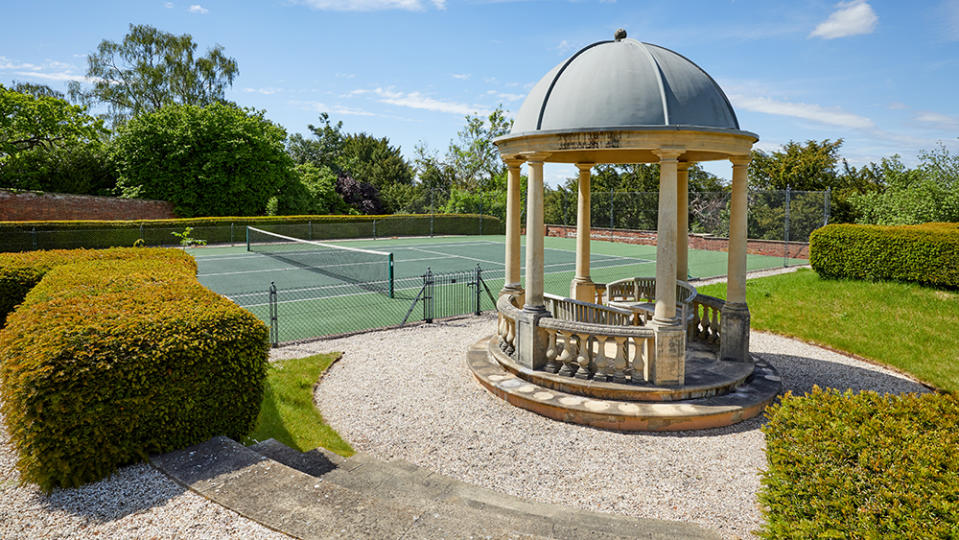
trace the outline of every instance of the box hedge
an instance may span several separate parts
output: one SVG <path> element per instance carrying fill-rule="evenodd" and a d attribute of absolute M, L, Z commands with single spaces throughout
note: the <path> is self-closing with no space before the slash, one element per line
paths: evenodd
<path fill-rule="evenodd" d="M 131 249 L 0 254 L 0 280 L 12 294 L 3 299 L 7 305 L 16 294 L 21 294 L 20 306 L 7 315 L 6 325 L 0 332 L 0 406 L 17 455 L 22 480 L 48 490 L 60 486 L 75 486 L 105 477 L 118 467 L 144 459 L 149 454 L 183 448 L 222 433 L 238 439 L 253 429 L 262 396 L 268 354 L 267 327 L 252 315 L 197 283 L 194 260 L 179 250 Z"/>
<path fill-rule="evenodd" d="M 0 222 L 0 235 L 4 240 L 0 245 L 0 251 L 23 251 L 43 249 L 129 247 L 139 240 L 150 246 L 176 245 L 179 241 L 171 232 L 182 233 L 187 226 L 192 228 L 192 237 L 204 240 L 209 244 L 245 242 L 245 227 L 251 226 L 302 238 L 319 240 L 328 239 L 384 237 L 400 236 L 503 234 L 504 224 L 497 217 L 472 214 L 398 215 L 320 215 L 248 217 L 218 217 L 154 220 L 114 221 L 95 221 L 91 220 Z"/>
<path fill-rule="evenodd" d="M 810 262 L 813 268 L 820 276 L 828 278 L 845 278 L 867 280 L 889 280 L 918 283 L 931 286 L 952 289 L 959 288 L 959 223 L 930 223 L 921 225 L 905 226 L 884 226 L 843 224 L 829 225 L 813 232 L 810 238 Z"/>
<path fill-rule="evenodd" d="M 763 428 L 767 442 L 768 470 L 763 473 L 760 500 L 767 521 L 758 533 L 766 538 L 959 538 L 959 399 L 955 394 L 879 395 L 874 392 L 846 393 L 814 387 L 813 392 L 801 398 L 788 394 L 766 411 L 770 420 Z"/>

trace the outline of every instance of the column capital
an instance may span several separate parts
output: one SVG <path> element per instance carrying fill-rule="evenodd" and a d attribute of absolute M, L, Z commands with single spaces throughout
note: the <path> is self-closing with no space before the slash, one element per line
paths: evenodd
<path fill-rule="evenodd" d="M 575 164 L 577 168 L 581 171 L 590 171 L 595 165 L 595 163 L 591 162 L 584 162 L 582 163 L 577 163 Z"/>
<path fill-rule="evenodd" d="M 541 163 L 547 159 L 552 153 L 546 152 L 531 152 L 529 153 L 524 153 L 519 155 L 527 162 L 530 163 Z"/>
<path fill-rule="evenodd" d="M 689 167 L 694 164 L 693 163 L 688 161 L 679 161 L 677 165 L 677 168 L 679 172 L 681 172 L 688 171 Z"/>
<path fill-rule="evenodd" d="M 669 146 L 665 146 L 660 148 L 651 150 L 653 154 L 659 157 L 661 161 L 678 161 L 678 157 L 683 154 L 686 150 L 684 147 Z"/>
<path fill-rule="evenodd" d="M 502 157 L 503 161 L 507 166 L 509 168 L 514 168 L 518 169 L 524 164 L 526 160 L 519 158 L 512 157 L 506 158 L 508 157 Z"/>
<path fill-rule="evenodd" d="M 732 163 L 733 167 L 743 167 L 747 166 L 751 161 L 751 155 L 738 155 L 736 156 L 730 156 L 728 160 Z"/>

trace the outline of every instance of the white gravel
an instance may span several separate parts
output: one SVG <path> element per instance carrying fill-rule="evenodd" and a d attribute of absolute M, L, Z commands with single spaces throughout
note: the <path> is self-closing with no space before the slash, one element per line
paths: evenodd
<path fill-rule="evenodd" d="M 357 449 L 384 459 L 401 458 L 437 472 L 503 492 L 544 502 L 574 505 L 587 509 L 644 517 L 697 522 L 728 537 L 746 537 L 762 523 L 756 497 L 759 486 L 759 472 L 765 464 L 761 417 L 722 429 L 662 434 L 622 434 L 553 421 L 510 405 L 478 386 L 465 364 L 466 345 L 494 332 L 495 319 L 486 317 L 372 333 L 280 349 L 274 358 L 301 356 L 317 352 L 344 351 L 344 357 L 327 372 L 316 393 L 316 401 L 326 420 Z M 752 350 L 765 356 L 781 373 L 786 388 L 803 394 L 814 385 L 893 392 L 925 391 L 924 387 L 896 373 L 809 345 L 770 334 L 752 333 Z"/>
<path fill-rule="evenodd" d="M 326 419 L 357 449 L 385 459 L 400 458 L 453 477 L 517 496 L 642 517 L 694 521 L 731 537 L 746 536 L 761 523 L 756 500 L 760 470 L 765 464 L 760 418 L 718 430 L 664 434 L 621 434 L 556 422 L 512 406 L 480 389 L 465 365 L 466 345 L 494 332 L 494 319 L 485 317 L 359 335 L 279 349 L 273 359 L 342 350 L 346 356 L 329 370 L 317 392 L 317 402 Z M 126 467 L 108 479 L 75 489 L 56 490 L 49 497 L 32 486 L 18 486 L 19 476 L 14 467 L 15 455 L 7 434 L 0 425 L 0 538 L 288 538 L 184 489 L 145 464 Z M 895 373 L 825 350 L 769 334 L 752 333 L 752 349 L 768 358 L 782 374 L 787 389 L 803 393 L 814 385 L 893 392 L 924 391 L 923 387 Z"/>
<path fill-rule="evenodd" d="M 5 430 L 0 425 L 0 539 L 76 538 L 122 538 L 285 539 L 291 538 L 258 524 L 179 486 L 162 474 L 146 464 L 124 467 L 110 478 L 75 489 L 57 489 L 48 496 L 32 485 L 18 486 L 20 476 L 14 467 L 16 455 Z"/>

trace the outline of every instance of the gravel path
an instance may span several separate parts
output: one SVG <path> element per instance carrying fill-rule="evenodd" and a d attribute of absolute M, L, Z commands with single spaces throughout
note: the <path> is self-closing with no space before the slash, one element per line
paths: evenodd
<path fill-rule="evenodd" d="M 18 486 L 19 474 L 14 468 L 16 456 L 6 431 L 0 426 L 0 539 L 76 538 L 123 538 L 286 539 L 291 537 L 270 530 L 200 496 L 185 490 L 147 464 L 124 467 L 110 478 L 75 489 L 57 489 L 48 497 L 32 485 Z"/>
<path fill-rule="evenodd" d="M 697 522 L 730 537 L 748 537 L 762 522 L 756 499 L 760 471 L 766 463 L 760 417 L 722 429 L 664 434 L 623 434 L 556 422 L 512 406 L 486 392 L 474 381 L 465 364 L 466 345 L 494 332 L 495 319 L 485 317 L 373 333 L 285 348 L 275 353 L 275 358 L 300 356 L 317 352 L 344 351 L 344 358 L 331 368 L 317 389 L 316 401 L 326 420 L 357 449 L 385 459 L 401 458 L 440 473 L 507 493 L 540 501 L 644 517 Z M 921 385 L 891 371 L 786 338 L 756 332 L 751 337 L 752 350 L 763 355 L 781 372 L 786 389 L 803 394 L 814 385 L 893 392 L 926 391 Z"/>

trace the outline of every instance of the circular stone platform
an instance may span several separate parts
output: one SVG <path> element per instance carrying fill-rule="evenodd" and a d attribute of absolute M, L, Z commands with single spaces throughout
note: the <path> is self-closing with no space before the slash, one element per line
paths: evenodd
<path fill-rule="evenodd" d="M 589 397 L 555 389 L 521 377 L 504 367 L 495 355 L 497 349 L 495 337 L 487 337 L 471 345 L 467 355 L 467 364 L 479 383 L 492 393 L 514 405 L 556 420 L 619 431 L 672 431 L 705 429 L 730 425 L 760 414 L 782 389 L 781 379 L 775 369 L 764 360 L 753 355 L 754 367 L 751 373 L 726 393 L 695 398 L 655 402 L 607 398 Z M 628 385 L 598 382 L 591 386 L 610 385 L 628 389 Z M 542 377 L 550 374 L 534 372 Z"/>

